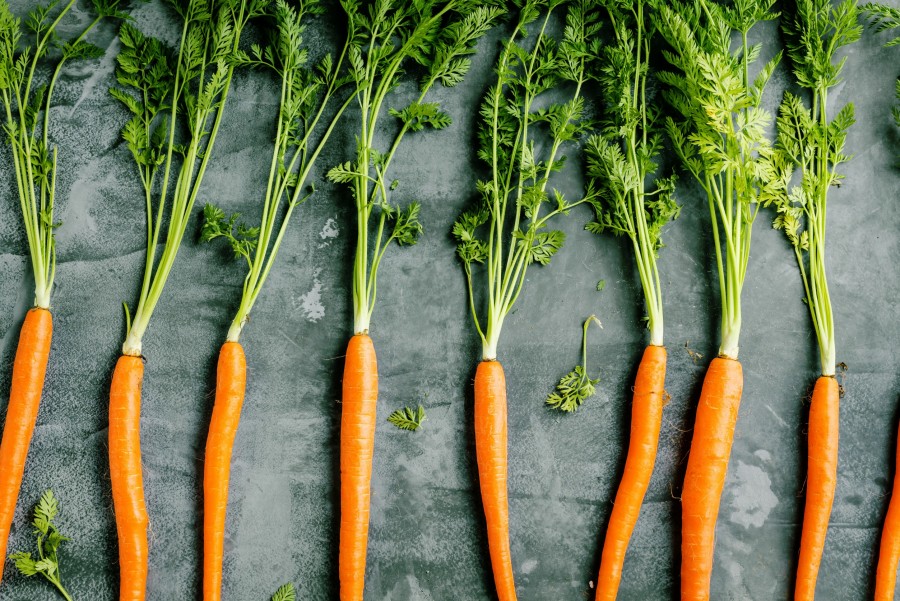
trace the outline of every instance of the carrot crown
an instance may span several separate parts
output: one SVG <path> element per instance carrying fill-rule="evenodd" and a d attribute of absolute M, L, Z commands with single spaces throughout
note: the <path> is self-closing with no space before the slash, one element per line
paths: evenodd
<path fill-rule="evenodd" d="M 367 333 L 376 298 L 377 269 L 392 241 L 402 246 L 415 244 L 422 229 L 419 219 L 419 203 L 413 202 L 402 208 L 393 202 L 393 194 L 400 182 L 388 178 L 389 167 L 404 136 L 427 128 L 444 129 L 453 121 L 435 102 L 424 102 L 428 92 L 438 83 L 447 88 L 460 83 L 469 69 L 476 42 L 489 30 L 502 13 L 501 9 L 486 1 L 470 0 L 382 0 L 367 10 L 361 0 L 343 0 L 341 4 L 348 16 L 351 41 L 349 56 L 352 77 L 357 89 L 355 96 L 361 115 L 361 126 L 357 136 L 356 159 L 331 168 L 328 174 L 330 181 L 347 184 L 352 191 L 357 213 L 357 240 L 352 283 L 355 333 Z M 424 67 L 425 73 L 420 82 L 418 98 L 401 110 L 389 109 L 389 114 L 400 121 L 400 127 L 386 153 L 377 149 L 376 134 L 388 94 L 398 86 L 404 77 L 404 69 L 412 61 Z M 375 212 L 377 216 L 374 248 L 370 248 L 370 227 Z"/>
<path fill-rule="evenodd" d="M 771 10 L 775 0 L 743 0 L 727 6 L 704 0 L 688 3 L 676 1 L 664 4 L 656 14 L 658 31 L 671 47 L 663 56 L 675 70 L 658 74 L 658 78 L 669 87 L 662 94 L 678 115 L 677 119 L 668 118 L 665 123 L 675 152 L 706 193 L 709 206 L 722 308 L 719 356 L 737 359 L 741 324 L 741 293 L 749 262 L 752 225 L 759 210 L 760 188 L 775 174 L 769 160 L 773 147 L 765 132 L 772 116 L 760 107 L 764 89 L 781 58 L 780 52 L 765 64 L 754 79 L 749 78 L 750 67 L 761 53 L 762 45 L 749 46 L 748 33 L 757 23 L 777 18 Z M 733 38 L 740 40 L 734 50 Z"/>
<path fill-rule="evenodd" d="M 862 28 L 858 23 L 859 13 L 855 0 L 846 0 L 836 6 L 825 0 L 800 0 L 795 15 L 783 21 L 788 52 L 797 82 L 807 90 L 813 105 L 808 110 L 799 96 L 786 92 L 777 121 L 778 139 L 771 161 L 779 176 L 770 180 L 765 190 L 765 200 L 774 204 L 778 211 L 773 226 L 784 231 L 794 250 L 818 342 L 822 375 L 834 375 L 836 359 L 833 315 L 825 269 L 826 206 L 829 187 L 838 186 L 843 177 L 837 171 L 837 166 L 851 158 L 843 153 L 848 130 L 854 122 L 854 108 L 852 103 L 845 105 L 830 122 L 827 117 L 829 89 L 839 83 L 844 60 L 836 61 L 836 51 L 861 38 Z M 791 186 L 795 171 L 800 171 L 800 185 Z"/>
<path fill-rule="evenodd" d="M 95 59 L 103 55 L 103 50 L 84 39 L 104 18 L 128 18 L 118 8 L 119 0 L 93 0 L 95 17 L 78 35 L 62 44 L 57 30 L 76 3 L 70 0 L 57 9 L 57 2 L 46 5 L 40 5 L 29 13 L 25 26 L 35 41 L 34 45 L 23 49 L 18 46 L 22 36 L 21 21 L 11 14 L 8 2 L 4 0 L 0 4 L 0 98 L 3 103 L 5 123 L 3 128 L 12 151 L 13 167 L 35 282 L 35 306 L 48 309 L 55 276 L 56 262 L 55 229 L 62 224 L 55 221 L 54 208 L 58 149 L 49 143 L 50 111 L 53 92 L 64 65 L 70 60 Z M 35 77 L 39 63 L 56 61 L 56 65 L 46 84 L 37 86 Z"/>
<path fill-rule="evenodd" d="M 548 30 L 554 10 L 564 3 L 557 0 L 527 0 L 521 5 L 511 36 L 505 41 L 497 63 L 497 81 L 488 91 L 480 110 L 478 157 L 490 166 L 491 178 L 478 182 L 479 197 L 475 207 L 464 212 L 452 227 L 457 243 L 457 253 L 463 263 L 467 280 L 471 313 L 482 343 L 484 360 L 495 359 L 503 321 L 514 305 L 524 285 L 528 266 L 536 262 L 546 266 L 564 243 L 564 232 L 545 229 L 551 219 L 591 199 L 587 196 L 570 202 L 555 188 L 552 201 L 548 192 L 549 177 L 565 165 L 560 150 L 563 145 L 574 140 L 585 131 L 583 84 L 591 75 L 587 68 L 589 60 L 598 50 L 598 13 L 588 0 L 574 1 L 568 10 L 564 32 L 558 46 Z M 473 272 L 478 264 L 486 271 L 486 321 L 480 320 L 473 282 Z M 569 100 L 540 108 L 546 93 L 565 88 Z M 521 45 L 533 23 L 537 30 L 531 49 Z"/>
<path fill-rule="evenodd" d="M 205 205 L 201 238 L 204 242 L 221 237 L 228 241 L 237 258 L 243 257 L 247 261 L 248 272 L 244 279 L 240 304 L 227 335 L 227 341 L 237 341 L 277 255 L 293 211 L 310 197 L 314 190 L 305 186 L 316 160 L 352 98 L 348 96 L 330 120 L 314 146 L 310 138 L 317 128 L 330 101 L 351 79 L 344 68 L 352 35 L 346 41 L 336 63 L 331 55 L 327 55 L 312 68 L 308 67 L 308 52 L 303 43 L 304 22 L 307 17 L 322 13 L 322 7 L 317 1 L 307 2 L 295 9 L 284 0 L 277 0 L 275 7 L 275 35 L 269 47 L 254 45 L 249 53 L 236 49 L 232 62 L 238 66 L 259 67 L 273 71 L 280 81 L 280 103 L 277 117 L 275 142 L 259 226 L 251 228 L 237 222 L 240 216 L 236 212 L 229 217 L 219 208 L 210 204 Z"/>
<path fill-rule="evenodd" d="M 662 290 L 657 264 L 658 250 L 662 246 L 661 230 L 671 220 L 677 217 L 680 208 L 674 200 L 675 176 L 654 179 L 652 190 L 647 190 L 646 181 L 657 172 L 656 159 L 662 149 L 663 131 L 660 106 L 648 100 L 647 88 L 652 38 L 655 33 L 654 22 L 649 18 L 650 10 L 656 8 L 656 2 L 637 1 L 625 6 L 618 0 L 604 0 L 603 4 L 608 11 L 615 36 L 614 43 L 607 45 L 598 60 L 603 97 L 609 104 L 600 132 L 588 139 L 585 149 L 595 212 L 596 220 L 588 224 L 587 230 L 598 233 L 610 231 L 618 235 L 626 235 L 631 240 L 645 300 L 651 344 L 660 346 L 664 344 Z"/>
<path fill-rule="evenodd" d="M 122 136 L 135 159 L 143 186 L 147 216 L 147 252 L 139 300 L 133 316 L 125 304 L 127 334 L 123 347 L 123 355 L 140 355 L 142 338 L 172 268 L 213 150 L 214 143 L 220 126 L 235 66 L 234 58 L 243 28 L 249 19 L 263 14 L 269 0 L 184 0 L 171 3 L 183 23 L 177 53 L 157 39 L 146 36 L 126 21 L 120 29 L 121 52 L 117 58 L 116 76 L 121 87 L 110 89 L 111 94 L 133 114 L 122 130 Z M 164 228 L 166 237 L 159 260 L 155 255 Z M 179 124 L 188 132 L 185 139 L 178 138 Z"/>

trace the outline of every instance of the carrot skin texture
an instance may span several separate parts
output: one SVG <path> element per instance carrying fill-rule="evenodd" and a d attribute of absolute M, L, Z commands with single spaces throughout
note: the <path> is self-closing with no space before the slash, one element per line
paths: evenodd
<path fill-rule="evenodd" d="M 809 416 L 807 488 L 794 601 L 810 601 L 814 599 L 817 578 L 825 543 L 836 488 L 837 474 L 839 430 L 839 386 L 835 377 L 821 376 L 816 382 L 812 396 Z"/>
<path fill-rule="evenodd" d="M 715 528 L 731 450 L 741 397 L 743 381 L 741 364 L 735 359 L 716 357 L 710 364 L 701 391 L 682 494 L 681 601 L 709 601 L 714 548 Z"/>
<path fill-rule="evenodd" d="M 874 601 L 894 601 L 895 595 L 897 566 L 900 561 L 900 480 L 897 476 L 896 470 L 900 465 L 900 432 L 898 432 L 897 454 L 895 461 L 895 473 L 891 499 L 889 504 L 882 531 L 876 575 L 875 592 Z"/>
<path fill-rule="evenodd" d="M 339 576 L 341 601 L 362 601 L 364 592 L 370 505 L 370 489 L 375 436 L 378 389 L 378 377 L 376 355 L 371 338 L 366 334 L 356 334 L 351 339 L 347 348 L 342 387 L 342 406 L 340 452 L 341 492 L 341 515 L 339 539 Z"/>
<path fill-rule="evenodd" d="M 508 437 L 506 388 L 504 371 L 500 362 L 492 360 L 480 362 L 476 370 L 474 404 L 476 455 L 481 493 L 487 528 L 488 541 L 493 575 L 499 601 L 513 601 L 517 600 L 510 550 L 508 496 L 508 456 L 507 443 Z"/>
<path fill-rule="evenodd" d="M 661 429 L 667 356 L 665 347 L 650 345 L 645 349 L 635 380 L 629 446 L 622 478 L 617 491 L 603 547 L 598 579 L 596 601 L 615 601 L 622 575 L 622 569 L 629 542 L 638 518 L 642 503 L 653 472 Z"/>
<path fill-rule="evenodd" d="M 0 445 L 0 513 L 0 581 L 7 554 L 8 538 L 20 491 L 26 460 L 38 414 L 52 339 L 52 314 L 48 309 L 34 308 L 27 313 L 21 329 L 13 367 L 12 378 L 7 414 Z"/>
<path fill-rule="evenodd" d="M 123 355 L 118 359 L 113 375 L 110 396 L 109 434 L 110 472 L 113 500 L 118 537 L 120 573 L 120 601 L 141 601 L 145 600 L 148 566 L 148 532 L 149 520 L 145 504 L 143 485 L 140 445 L 140 420 L 141 392 L 144 368 L 142 357 Z"/>
<path fill-rule="evenodd" d="M 222 569 L 224 553 L 224 538 L 232 453 L 246 390 L 246 358 L 241 344 L 237 342 L 225 342 L 221 348 L 218 360 L 215 399 L 206 446 L 204 466 L 204 474 L 203 601 L 220 601 L 222 594 Z"/>

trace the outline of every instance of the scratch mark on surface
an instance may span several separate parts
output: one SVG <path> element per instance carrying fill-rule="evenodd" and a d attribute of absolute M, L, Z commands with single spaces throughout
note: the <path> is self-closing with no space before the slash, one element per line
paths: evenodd
<path fill-rule="evenodd" d="M 787 428 L 788 424 L 778 415 L 770 405 L 766 404 L 765 406 L 768 410 L 775 418 L 782 427 Z"/>

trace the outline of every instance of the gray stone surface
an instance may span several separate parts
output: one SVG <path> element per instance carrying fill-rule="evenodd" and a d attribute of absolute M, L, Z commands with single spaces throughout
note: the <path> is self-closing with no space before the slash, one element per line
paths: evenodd
<path fill-rule="evenodd" d="M 444 132 L 411 135 L 393 165 L 400 199 L 422 201 L 426 235 L 416 247 L 391 251 L 383 265 L 372 333 L 379 355 L 381 397 L 374 469 L 367 598 L 380 601 L 467 601 L 493 598 L 475 476 L 471 384 L 480 349 L 467 313 L 464 280 L 448 231 L 481 172 L 471 150 L 473 109 L 490 80 L 496 37 L 482 44 L 471 77 L 461 89 L 433 94 L 457 121 Z M 588 600 L 626 442 L 632 379 L 644 344 L 640 291 L 629 250 L 620 240 L 583 232 L 588 210 L 577 210 L 559 225 L 570 237 L 550 268 L 532 268 L 525 293 L 504 328 L 500 351 L 509 379 L 511 538 L 520 598 L 524 601 Z M 250 368 L 247 398 L 235 450 L 226 542 L 225 599 L 264 600 L 287 579 L 297 583 L 300 600 L 336 599 L 337 457 L 341 356 L 352 327 L 349 286 L 354 226 L 349 194 L 324 182 L 324 168 L 352 157 L 353 129 L 349 121 L 330 144 L 314 177 L 320 192 L 299 214 L 244 337 Z M 48 486 L 62 499 L 61 528 L 74 539 L 64 547 L 64 580 L 79 601 L 105 601 L 117 598 L 117 561 L 106 452 L 108 385 L 123 334 L 122 301 L 134 302 L 144 255 L 144 206 L 130 156 L 117 137 L 125 115 L 105 91 L 113 82 L 114 29 L 104 24 L 96 38 L 111 51 L 101 60 L 69 67 L 58 88 L 52 138 L 60 146 L 58 286 L 54 295 L 55 331 L 51 364 L 9 549 L 30 548 L 29 509 Z M 900 139 L 888 116 L 900 53 L 879 46 L 886 38 L 868 36 L 848 51 L 847 80 L 834 93 L 834 106 L 854 100 L 859 121 L 850 133 L 846 183 L 831 194 L 828 256 L 837 327 L 838 360 L 846 363 L 838 489 L 818 589 L 822 600 L 857 601 L 871 596 L 877 540 L 890 489 L 898 418 L 898 226 L 900 222 Z M 762 601 L 789 599 L 804 491 L 806 396 L 817 372 L 817 356 L 793 255 L 764 213 L 757 224 L 745 293 L 741 357 L 745 370 L 745 392 L 718 525 L 713 590 L 714 599 Z M 200 478 L 217 351 L 238 301 L 242 270 L 221 248 L 200 247 L 190 233 L 145 340 L 146 367 L 142 428 L 145 484 L 152 523 L 149 601 L 198 599 L 200 579 Z M 626 561 L 620 600 L 656 601 L 677 599 L 678 498 L 694 410 L 706 364 L 717 349 L 718 305 L 705 202 L 697 186 L 685 177 L 678 193 L 683 215 L 668 231 L 660 265 L 666 297 L 669 396 L 656 469 Z M 258 215 L 275 107 L 272 82 L 261 74 L 238 75 L 202 197 L 252 217 Z M 4 412 L 17 331 L 33 296 L 6 146 L 0 153 L 0 412 Z M 548 411 L 542 403 L 557 379 L 577 362 L 581 320 L 595 312 L 606 328 L 591 338 L 592 367 L 603 377 L 596 397 L 571 417 Z M 45 582 L 21 577 L 9 566 L 0 597 L 10 601 L 41 601 L 57 598 Z M 428 409 L 428 422 L 419 433 L 400 432 L 384 420 L 392 409 L 420 402 Z M 156 4 L 137 5 L 137 22 L 158 34 L 167 21 Z M 765 102 L 773 109 L 789 79 L 781 67 Z M 576 195 L 581 183 L 575 167 L 556 184 Z M 777 46 L 777 27 L 773 23 L 755 32 Z M 22 14 L 31 0 L 13 0 L 13 8 Z M 602 294 L 593 289 L 600 278 L 608 280 Z"/>

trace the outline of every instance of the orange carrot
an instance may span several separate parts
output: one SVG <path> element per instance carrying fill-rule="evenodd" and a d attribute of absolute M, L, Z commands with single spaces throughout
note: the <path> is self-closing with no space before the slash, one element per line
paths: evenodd
<path fill-rule="evenodd" d="M 339 538 L 339 576 L 341 601 L 359 601 L 363 600 L 370 508 L 370 490 L 376 421 L 376 409 L 378 394 L 378 376 L 375 350 L 371 338 L 362 332 L 353 336 L 348 344 L 343 377 L 340 453 L 341 493 L 341 516 Z"/>
<path fill-rule="evenodd" d="M 596 601 L 616 601 L 625 555 L 654 467 L 662 418 L 663 398 L 666 368 L 666 348 L 661 346 L 647 345 L 635 380 L 630 441 L 623 475 L 617 492 L 604 543 L 598 579 Z"/>
<path fill-rule="evenodd" d="M 14 515 L 24 472 L 24 468 L 38 413 L 52 338 L 52 316 L 49 310 L 34 307 L 27 314 L 21 329 L 19 341 L 14 361 L 11 387 L 6 420 L 0 445 L 0 580 L 2 578 L 9 532 Z"/>
<path fill-rule="evenodd" d="M 702 386 L 682 494 L 682 534 L 681 601 L 709 601 L 716 521 L 727 469 L 741 397 L 743 380 L 741 364 L 736 360 L 717 356 L 711 363 Z"/>
<path fill-rule="evenodd" d="M 474 411 L 476 454 L 482 500 L 487 525 L 488 543 L 495 585 L 499 601 L 516 601 L 516 593 L 510 551 L 507 476 L 507 406 L 505 376 L 501 363 L 495 360 L 484 360 L 479 363 L 475 378 L 475 402 Z"/>
<path fill-rule="evenodd" d="M 875 601 L 894 601 L 895 595 L 897 566 L 900 561 L 900 480 L 895 473 L 892 495 L 883 527 L 876 576 Z M 900 433 L 898 433 L 897 452 L 895 462 L 895 470 L 900 464 Z"/>
<path fill-rule="evenodd" d="M 137 356 L 123 355 L 118 360 L 113 374 L 110 396 L 109 435 L 110 470 L 115 516 L 118 534 L 120 573 L 120 601 L 141 601 L 145 600 L 148 566 L 148 529 L 149 521 L 144 499 L 140 442 L 140 421 L 141 391 L 143 375 L 143 359 Z"/>
<path fill-rule="evenodd" d="M 216 394 L 207 441 L 204 468 L 204 530 L 203 601 L 219 601 L 221 597 L 225 526 L 232 451 L 245 393 L 246 377 L 246 360 L 242 346 L 237 342 L 225 342 L 221 348 L 217 368 Z"/>
<path fill-rule="evenodd" d="M 815 596 L 816 581 L 820 565 L 836 488 L 839 432 L 839 386 L 834 376 L 820 376 L 817 381 L 812 396 L 809 418 L 808 447 L 808 471 L 806 500 L 801 539 L 794 601 L 811 601 Z"/>

